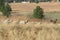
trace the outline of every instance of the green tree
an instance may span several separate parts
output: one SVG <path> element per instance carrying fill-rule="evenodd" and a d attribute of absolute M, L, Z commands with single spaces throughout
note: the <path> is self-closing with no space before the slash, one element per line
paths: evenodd
<path fill-rule="evenodd" d="M 7 17 L 11 16 L 10 15 L 11 10 L 12 12 L 11 8 L 9 4 L 5 2 L 7 0 L 0 0 L 0 13 L 1 11 L 3 15 Z"/>
<path fill-rule="evenodd" d="M 3 8 L 3 10 L 2 11 L 4 16 L 9 17 L 11 13 L 9 12 L 11 12 L 11 8 L 9 4 L 6 4 Z"/>
<path fill-rule="evenodd" d="M 4 5 L 4 0 L 0 0 L 0 11 L 1 11 Z"/>
<path fill-rule="evenodd" d="M 37 6 L 35 10 L 34 8 L 33 15 L 33 17 L 42 19 L 43 18 L 44 18 L 43 12 L 44 13 L 42 8 L 39 7 L 41 6 Z"/>
<path fill-rule="evenodd" d="M 0 0 L 0 6 L 3 5 L 4 5 L 4 0 Z"/>

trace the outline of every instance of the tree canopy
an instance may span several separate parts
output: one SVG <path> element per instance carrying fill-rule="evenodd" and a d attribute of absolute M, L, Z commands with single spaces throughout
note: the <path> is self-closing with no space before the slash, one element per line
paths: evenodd
<path fill-rule="evenodd" d="M 37 6 L 36 9 L 33 10 L 33 17 L 42 19 L 43 17 L 44 19 L 44 14 L 42 13 L 44 13 L 42 8 L 39 7 L 41 6 Z"/>
<path fill-rule="evenodd" d="M 3 15 L 7 17 L 9 17 L 11 9 L 10 5 L 7 3 L 6 4 L 4 0 L 0 0 L 0 13 L 1 11 Z"/>

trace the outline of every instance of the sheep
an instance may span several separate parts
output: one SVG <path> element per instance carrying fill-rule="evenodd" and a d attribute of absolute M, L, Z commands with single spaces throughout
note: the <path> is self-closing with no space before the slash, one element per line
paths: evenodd
<path fill-rule="evenodd" d="M 22 21 L 22 20 L 18 23 L 21 24 L 25 24 L 25 21 Z"/>
<path fill-rule="evenodd" d="M 25 24 L 28 23 L 28 20 L 25 20 Z"/>
<path fill-rule="evenodd" d="M 2 22 L 5 23 L 7 23 L 8 24 L 12 22 L 12 20 L 10 19 L 6 19 Z"/>
<path fill-rule="evenodd" d="M 18 23 L 23 24 L 27 24 L 28 22 L 28 20 L 22 20 Z"/>
<path fill-rule="evenodd" d="M 20 20 L 19 20 L 15 23 L 18 24 L 19 24 Z"/>
<path fill-rule="evenodd" d="M 18 21 L 14 21 L 12 23 L 14 24 Z"/>
<path fill-rule="evenodd" d="M 3 23 L 7 23 L 8 21 L 8 19 L 7 19 L 3 21 Z"/>
<path fill-rule="evenodd" d="M 55 24 L 57 21 L 57 19 L 53 20 L 50 20 L 50 22 L 53 22 Z"/>
<path fill-rule="evenodd" d="M 40 24 L 40 22 L 36 22 L 35 26 L 39 26 Z"/>
<path fill-rule="evenodd" d="M 13 22 L 14 21 L 9 19 L 8 22 L 8 24 Z"/>

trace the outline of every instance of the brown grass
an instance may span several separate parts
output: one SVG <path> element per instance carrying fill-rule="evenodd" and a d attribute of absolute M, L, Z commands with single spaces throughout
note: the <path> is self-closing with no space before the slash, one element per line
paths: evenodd
<path fill-rule="evenodd" d="M 60 40 L 60 25 L 56 24 L 48 23 L 44 23 L 40 24 L 36 25 L 38 24 L 27 24 L 29 25 L 25 24 L 18 24 L 20 25 L 12 24 L 0 24 L 0 40 Z"/>
<path fill-rule="evenodd" d="M 22 3 L 12 3 L 10 4 L 13 11 L 18 12 L 32 12 L 34 8 L 35 10 L 36 6 L 39 6 L 44 9 L 44 12 L 60 12 L 60 3 L 54 2 L 41 2 L 37 4 L 35 3 L 24 3 L 26 4 Z"/>

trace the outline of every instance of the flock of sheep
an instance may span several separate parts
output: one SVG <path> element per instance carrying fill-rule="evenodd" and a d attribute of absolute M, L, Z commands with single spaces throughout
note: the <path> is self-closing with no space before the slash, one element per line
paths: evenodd
<path fill-rule="evenodd" d="M 30 25 L 36 24 L 34 25 L 46 24 L 55 24 L 53 22 L 56 22 L 54 21 L 52 22 L 52 19 L 50 23 L 48 22 L 41 21 L 37 22 L 39 21 L 32 22 L 34 21 L 30 21 L 26 19 L 27 20 L 18 20 L 20 19 L 16 20 L 6 19 L 4 20 L 0 20 L 0 25 L 1 23 L 4 24 L 25 24 L 29 25 L 32 24 Z M 59 25 L 60 25 L 60 24 L 59 23 Z"/>
<path fill-rule="evenodd" d="M 22 24 L 33 23 L 39 23 L 37 22 L 32 22 L 34 21 L 30 22 L 27 20 L 16 20 L 6 19 L 4 20 L 0 20 L 0 23 L 9 23 L 7 24 L 11 23 L 12 24 L 13 23 L 18 24 Z"/>

